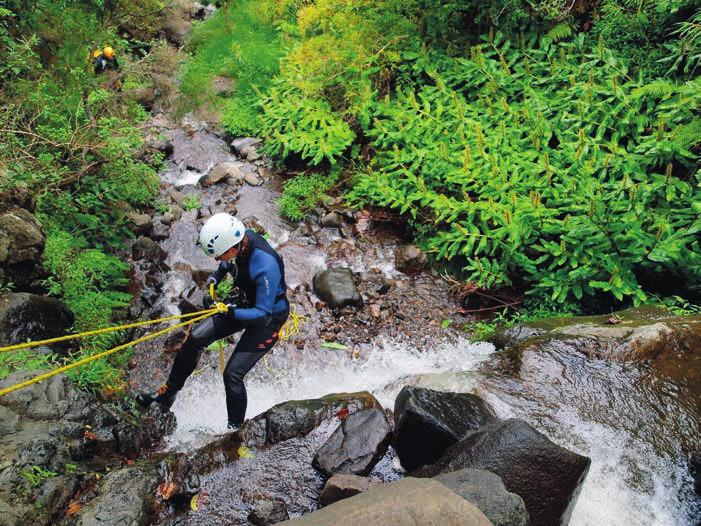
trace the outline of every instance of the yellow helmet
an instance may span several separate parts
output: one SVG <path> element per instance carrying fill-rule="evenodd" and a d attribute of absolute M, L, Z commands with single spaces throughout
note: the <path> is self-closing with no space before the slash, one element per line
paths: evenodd
<path fill-rule="evenodd" d="M 97 49 L 92 52 L 92 58 L 95 59 L 99 57 L 101 53 L 99 49 Z"/>
<path fill-rule="evenodd" d="M 113 59 L 115 54 L 114 49 L 110 46 L 105 46 L 103 50 L 103 52 L 104 56 L 108 59 Z"/>

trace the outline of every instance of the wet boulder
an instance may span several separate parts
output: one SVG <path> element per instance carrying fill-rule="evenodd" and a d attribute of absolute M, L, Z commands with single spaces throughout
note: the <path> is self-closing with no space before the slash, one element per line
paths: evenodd
<path fill-rule="evenodd" d="M 356 305 L 361 303 L 362 299 L 355 283 L 351 269 L 347 268 L 333 268 L 317 273 L 313 279 L 313 284 L 315 292 L 321 299 L 332 307 L 340 308 L 349 305 Z"/>
<path fill-rule="evenodd" d="M 222 161 L 212 168 L 205 176 L 200 179 L 199 184 L 204 187 L 209 187 L 226 180 L 231 181 L 242 182 L 247 172 L 243 165 L 245 164 L 238 161 Z"/>
<path fill-rule="evenodd" d="M 327 481 L 318 499 L 322 505 L 328 505 L 339 500 L 348 498 L 365 491 L 378 483 L 369 479 L 369 478 L 356 475 L 342 473 L 331 476 Z"/>
<path fill-rule="evenodd" d="M 697 495 L 701 496 L 701 451 L 696 451 L 691 454 L 690 458 L 690 462 L 692 473 L 694 480 L 694 488 Z"/>
<path fill-rule="evenodd" d="M 156 496 L 160 480 L 157 470 L 151 465 L 145 464 L 141 466 L 135 466 L 111 472 L 104 477 L 96 491 L 98 496 L 81 506 L 78 512 L 74 517 L 74 526 L 92 526 L 96 524 L 124 524 L 135 525 L 148 523 L 148 519 L 155 510 L 158 504 Z"/>
<path fill-rule="evenodd" d="M 529 526 L 529 516 L 522 498 L 516 494 L 508 491 L 498 476 L 488 471 L 476 469 L 465 469 L 443 474 L 434 478 L 480 509 L 495 526 Z"/>
<path fill-rule="evenodd" d="M 248 516 L 248 519 L 254 524 L 258 526 L 267 526 L 271 524 L 275 524 L 289 519 L 289 515 L 285 502 L 265 500 L 259 500 L 254 503 L 253 509 Z"/>
<path fill-rule="evenodd" d="M 308 434 L 323 421 L 337 414 L 344 415 L 349 415 L 363 409 L 382 407 L 374 396 L 367 392 L 358 393 L 350 393 L 332 394 L 318 399 L 290 401 L 279 404 L 268 410 L 264 415 L 266 422 L 266 438 L 268 445 Z"/>
<path fill-rule="evenodd" d="M 508 491 L 517 494 L 523 499 L 533 525 L 544 525 L 567 524 L 592 460 L 558 446 L 525 422 L 513 418 L 485 425 L 448 448 L 438 462 L 430 466 L 424 466 L 411 475 L 430 477 L 466 468 L 482 469 L 493 472 L 501 478 Z"/>
<path fill-rule="evenodd" d="M 74 317 L 71 311 L 58 299 L 27 293 L 9 293 L 0 296 L 0 345 L 8 345 L 23 342 L 29 339 L 37 341 L 56 337 L 64 335 L 74 322 Z"/>
<path fill-rule="evenodd" d="M 153 263 L 159 262 L 165 260 L 166 254 L 164 250 L 152 239 L 148 237 L 142 236 L 133 243 L 131 248 L 132 254 L 132 258 L 135 260 L 144 260 Z"/>
<path fill-rule="evenodd" d="M 398 481 L 377 486 L 368 491 L 334 503 L 322 509 L 296 519 L 292 523 L 298 526 L 328 526 L 342 524 L 357 524 L 365 526 L 385 526 L 390 523 L 405 526 L 423 526 L 430 524 L 445 526 L 487 526 L 492 524 L 479 509 L 440 483 L 433 480 L 424 480 L 413 478 L 406 478 Z"/>
<path fill-rule="evenodd" d="M 171 411 L 163 411 L 158 404 L 154 404 L 149 410 L 141 414 L 140 426 L 134 426 L 132 422 L 122 421 L 115 425 L 112 432 L 116 442 L 115 449 L 120 455 L 130 459 L 135 459 L 144 451 L 153 447 L 165 436 L 173 432 L 176 426 L 175 417 Z"/>
<path fill-rule="evenodd" d="M 405 386 L 396 398 L 394 411 L 395 419 L 395 448 L 404 468 L 411 471 L 422 465 L 436 462 L 449 446 L 455 443 L 468 432 L 496 419 L 494 412 L 482 399 L 472 394 L 444 392 L 413 386 Z"/>
<path fill-rule="evenodd" d="M 337 212 L 333 211 L 323 216 L 321 223 L 323 227 L 330 228 L 339 228 L 343 225 L 344 221 L 343 220 L 343 216 Z"/>
<path fill-rule="evenodd" d="M 0 214 L 0 279 L 4 273 L 16 285 L 25 285 L 34 278 L 39 267 L 44 248 L 45 238 L 40 226 L 32 214 L 23 208 L 14 207 Z"/>
<path fill-rule="evenodd" d="M 375 408 L 371 408 L 357 412 L 346 417 L 327 441 L 319 450 L 313 460 L 313 465 L 325 475 L 330 476 L 337 473 L 349 473 L 359 475 L 367 475 L 386 452 L 391 439 L 391 428 L 383 411 Z"/>
<path fill-rule="evenodd" d="M 128 221 L 128 228 L 136 234 L 144 235 L 148 235 L 151 231 L 153 227 L 153 221 L 151 215 L 139 213 L 135 211 L 128 211 L 125 216 Z"/>
<path fill-rule="evenodd" d="M 413 245 L 407 245 L 398 248 L 395 253 L 395 267 L 400 271 L 408 275 L 413 275 L 419 273 L 427 268 L 428 264 L 428 258 L 419 248 Z"/>

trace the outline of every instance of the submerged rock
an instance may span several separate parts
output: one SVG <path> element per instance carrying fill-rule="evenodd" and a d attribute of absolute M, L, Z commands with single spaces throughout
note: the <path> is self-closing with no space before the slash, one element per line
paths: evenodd
<path fill-rule="evenodd" d="M 496 419 L 494 412 L 482 399 L 472 394 L 443 392 L 412 386 L 405 386 L 395 400 L 395 448 L 404 468 L 408 470 L 413 470 L 424 464 L 430 464 L 438 460 L 447 448 L 456 442 L 469 431 L 476 430 L 481 426 Z"/>
<path fill-rule="evenodd" d="M 336 430 L 322 447 L 318 451 L 313 461 L 313 465 L 327 476 L 337 473 L 350 473 L 358 475 L 367 475 L 386 452 L 391 438 L 391 428 L 383 411 L 375 408 L 360 411 L 346 417 Z"/>
<path fill-rule="evenodd" d="M 255 503 L 252 512 L 248 515 L 248 519 L 254 524 L 258 526 L 265 526 L 281 522 L 289 519 L 289 514 L 286 506 L 283 502 L 266 500 L 260 500 Z"/>
<path fill-rule="evenodd" d="M 355 284 L 352 271 L 348 268 L 332 268 L 316 274 L 313 279 L 313 284 L 316 294 L 325 302 L 333 307 L 341 307 L 361 303 L 362 299 Z"/>
<path fill-rule="evenodd" d="M 299 526 L 329 526 L 342 524 L 370 526 L 384 526 L 391 524 L 406 526 L 423 526 L 431 524 L 445 526 L 487 526 L 492 524 L 479 509 L 440 483 L 432 480 L 408 478 L 402 480 L 374 487 L 370 490 L 338 502 L 290 522 Z"/>
<path fill-rule="evenodd" d="M 518 494 L 523 499 L 533 525 L 567 524 L 592 460 L 557 445 L 523 421 L 510 419 L 489 424 L 470 434 L 446 450 L 440 460 L 431 466 L 425 466 L 414 472 L 414 476 L 431 477 L 465 468 L 472 468 L 490 471 L 501 477 L 508 491 Z"/>
<path fill-rule="evenodd" d="M 440 475 L 434 478 L 479 508 L 492 522 L 496 526 L 527 526 L 529 522 L 529 516 L 522 498 L 516 494 L 508 491 L 499 476 L 488 471 L 477 469 L 465 469 Z"/>

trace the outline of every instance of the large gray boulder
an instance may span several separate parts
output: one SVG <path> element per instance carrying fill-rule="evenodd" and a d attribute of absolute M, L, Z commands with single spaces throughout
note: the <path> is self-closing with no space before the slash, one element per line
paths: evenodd
<path fill-rule="evenodd" d="M 465 469 L 440 475 L 434 478 L 479 508 L 492 522 L 496 526 L 527 526 L 529 522 L 529 516 L 522 498 L 514 493 L 508 492 L 500 478 L 496 475 L 488 471 L 476 469 Z"/>
<path fill-rule="evenodd" d="M 313 279 L 313 284 L 315 292 L 321 299 L 332 307 L 340 308 L 347 305 L 360 304 L 362 299 L 354 281 L 351 269 L 347 268 L 333 268 L 317 273 Z"/>
<path fill-rule="evenodd" d="M 369 408 L 381 408 L 380 404 L 374 396 L 367 392 L 333 394 L 317 399 L 290 401 L 279 404 L 268 410 L 266 414 L 266 440 L 269 445 L 292 438 L 306 435 L 319 425 L 323 421 L 334 415 L 340 411 L 344 414 L 350 415 L 358 411 Z"/>
<path fill-rule="evenodd" d="M 330 476 L 336 473 L 347 473 L 359 475 L 367 475 L 386 452 L 391 439 L 391 428 L 384 412 L 376 408 L 370 408 L 355 413 L 346 417 L 327 441 L 319 450 L 313 460 L 313 465 L 325 475 Z"/>
<path fill-rule="evenodd" d="M 470 434 L 446 450 L 440 460 L 431 466 L 425 466 L 414 472 L 414 476 L 432 477 L 466 468 L 482 469 L 493 472 L 501 478 L 508 491 L 518 494 L 524 501 L 533 525 L 550 525 L 567 524 L 590 466 L 591 460 L 559 446 L 525 422 L 514 419 L 490 423 Z"/>
<path fill-rule="evenodd" d="M 32 214 L 23 208 L 14 207 L 0 214 L 0 278 L 3 278 L 3 274 L 17 286 L 26 284 L 33 278 L 42 256 L 45 243 L 45 237 L 40 226 Z"/>
<path fill-rule="evenodd" d="M 54 298 L 27 293 L 10 293 L 0 296 L 0 346 L 24 342 L 30 339 L 35 341 L 52 338 L 64 335 L 68 328 L 72 326 L 74 319 L 72 312 L 61 302 Z"/>
<path fill-rule="evenodd" d="M 455 443 L 468 432 L 496 419 L 494 412 L 480 397 L 467 393 L 442 392 L 414 386 L 405 386 L 396 398 L 394 410 L 395 420 L 395 448 L 403 467 L 410 471 L 422 465 L 436 462 L 449 446 Z"/>
<path fill-rule="evenodd" d="M 488 526 L 492 524 L 486 516 L 476 507 L 437 481 L 407 478 L 394 482 L 374 487 L 370 490 L 341 501 L 294 520 L 284 523 L 297 526 L 329 526 L 342 524 L 370 526 L 385 526 L 389 525 L 414 526 L 439 525 L 444 526 Z"/>

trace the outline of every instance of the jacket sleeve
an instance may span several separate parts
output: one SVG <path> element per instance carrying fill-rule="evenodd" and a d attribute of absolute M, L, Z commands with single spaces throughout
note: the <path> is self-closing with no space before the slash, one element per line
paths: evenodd
<path fill-rule="evenodd" d="M 226 261 L 221 261 L 216 271 L 211 274 L 210 277 L 213 277 L 216 281 L 218 285 L 229 271 L 230 272 L 233 267 L 233 263 Z"/>
<path fill-rule="evenodd" d="M 252 308 L 238 309 L 234 309 L 234 319 L 241 322 L 245 326 L 263 325 L 267 322 L 272 312 L 277 292 L 281 278 L 278 265 L 272 256 L 261 250 L 255 250 L 251 257 L 249 264 L 249 268 L 252 278 L 256 285 L 256 303 Z"/>

